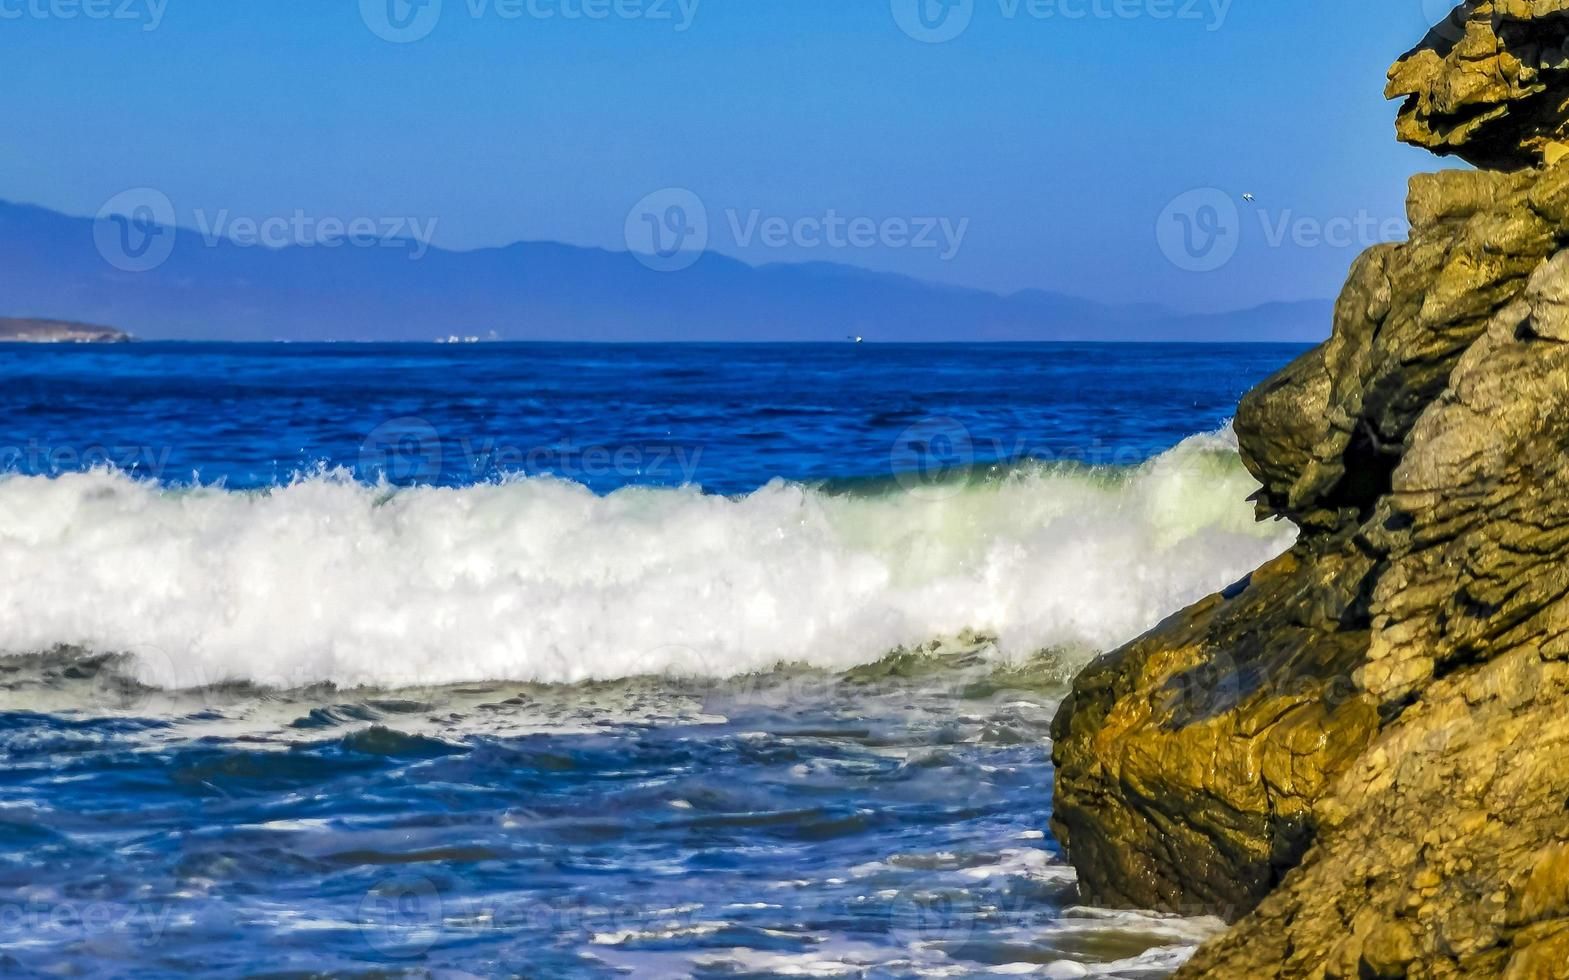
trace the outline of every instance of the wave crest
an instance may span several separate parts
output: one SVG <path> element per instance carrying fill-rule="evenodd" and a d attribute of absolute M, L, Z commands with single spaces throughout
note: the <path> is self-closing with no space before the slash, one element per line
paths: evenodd
<path fill-rule="evenodd" d="M 339 477 L 317 476 L 261 492 L 165 487 L 112 471 L 0 479 L 0 654 L 25 654 L 66 647 L 131 655 L 139 682 L 180 689 L 238 681 L 283 688 L 319 683 L 382 688 L 495 680 L 565 683 L 664 673 L 734 676 L 793 662 L 840 670 L 877 660 L 890 651 L 969 631 L 994 636 L 1005 658 L 1053 647 L 1103 649 L 1127 640 L 1173 610 L 1235 580 L 1291 543 L 1288 525 L 1256 525 L 1245 498 L 1255 489 L 1228 431 L 1196 436 L 1137 468 L 1026 466 L 942 493 L 847 494 L 777 481 L 741 498 L 707 495 L 695 489 L 627 488 L 602 497 L 575 483 L 548 478 L 392 492 Z"/>

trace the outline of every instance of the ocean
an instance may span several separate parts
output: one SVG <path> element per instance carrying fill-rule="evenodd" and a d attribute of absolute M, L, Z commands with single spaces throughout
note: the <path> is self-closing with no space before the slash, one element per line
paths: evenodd
<path fill-rule="evenodd" d="M 141 343 L 0 348 L 0 971 L 17 974 L 493 976 L 560 977 L 1165 977 L 1219 921 L 1085 907 L 1050 832 L 1050 720 L 1077 668 L 1290 546 L 1290 525 L 1256 522 L 1228 421 L 1241 394 L 1303 350 L 1285 345 L 271 345 Z"/>

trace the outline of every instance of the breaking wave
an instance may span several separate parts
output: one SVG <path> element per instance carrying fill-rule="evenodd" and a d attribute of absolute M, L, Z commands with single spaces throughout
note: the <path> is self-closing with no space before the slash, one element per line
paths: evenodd
<path fill-rule="evenodd" d="M 891 651 L 970 631 L 994 638 L 999 657 L 1014 658 L 1052 647 L 1092 652 L 1127 640 L 1188 602 L 1229 584 L 1289 545 L 1295 532 L 1286 524 L 1255 524 L 1246 498 L 1255 488 L 1227 431 L 1195 436 L 1149 462 L 1129 468 L 1031 464 L 942 484 L 844 493 L 777 480 L 743 497 L 716 496 L 693 489 L 628 488 L 600 497 L 579 484 L 551 478 L 523 478 L 457 488 L 390 489 L 326 473 L 263 491 L 167 487 L 107 469 L 48 478 L 16 475 L 0 479 L 0 654 L 21 655 L 67 648 L 128 655 L 138 682 L 169 689 L 240 681 L 286 689 L 317 683 L 385 688 L 495 680 L 566 683 L 665 673 L 735 676 L 794 662 L 838 670 L 874 661 Z"/>

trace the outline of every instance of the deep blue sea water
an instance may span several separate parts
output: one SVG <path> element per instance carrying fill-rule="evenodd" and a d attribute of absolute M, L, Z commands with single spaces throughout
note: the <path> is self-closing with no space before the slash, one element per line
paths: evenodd
<path fill-rule="evenodd" d="M 1300 352 L 1289 346 L 1086 345 L 860 346 L 277 345 L 136 344 L 111 347 L 0 346 L 0 954 L 6 975 L 961 976 L 1165 976 L 1216 922 L 1084 908 L 1049 832 L 1049 721 L 1075 668 L 1187 602 L 1225 585 L 1289 543 L 1289 531 L 1252 522 L 1248 478 L 1225 428 L 1239 395 Z"/>
<path fill-rule="evenodd" d="M 778 476 L 799 481 L 886 476 L 893 470 L 920 467 L 919 437 L 900 443 L 901 432 L 950 419 L 962 426 L 978 460 L 1026 455 L 1126 463 L 1158 453 L 1194 432 L 1214 429 L 1229 419 L 1240 394 L 1302 350 L 1292 345 L 534 345 L 146 344 L 123 346 L 14 346 L 0 353 L 4 384 L 0 394 L 0 463 L 24 472 L 52 472 L 103 459 L 154 470 L 166 480 L 225 481 L 230 487 L 265 487 L 322 464 L 351 468 L 358 477 L 464 484 L 510 472 L 559 473 L 604 492 L 632 482 L 671 486 L 692 480 L 715 493 L 747 492 Z"/>

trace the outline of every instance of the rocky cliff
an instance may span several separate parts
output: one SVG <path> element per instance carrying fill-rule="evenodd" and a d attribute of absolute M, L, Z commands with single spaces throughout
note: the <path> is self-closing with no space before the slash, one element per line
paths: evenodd
<path fill-rule="evenodd" d="M 1569 96 L 1564 77 L 1569 68 L 1563 19 L 1569 16 L 1569 0 L 1470 0 L 1460 6 L 1392 69 L 1386 95 L 1406 98 L 1396 126 L 1401 139 L 1441 154 L 1455 154 L 1481 167 L 1517 169 L 1553 162 L 1569 148 Z"/>
<path fill-rule="evenodd" d="M 1450 171 L 1412 179 L 1409 241 L 1375 247 L 1357 260 L 1335 310 L 1333 337 L 1246 396 L 1235 417 L 1242 457 L 1260 482 L 1260 516 L 1294 521 L 1303 530 L 1297 546 L 1231 589 L 1189 608 L 1083 672 L 1053 726 L 1057 779 L 1053 823 L 1092 901 L 1223 915 L 1238 924 L 1195 956 L 1182 973 L 1190 977 L 1569 977 L 1569 604 L 1569 160 L 1558 162 L 1555 136 L 1569 127 L 1569 79 L 1545 53 L 1569 41 L 1569 0 L 1470 3 L 1392 69 L 1390 95 L 1408 97 L 1398 125 L 1402 138 L 1508 171 Z"/>

